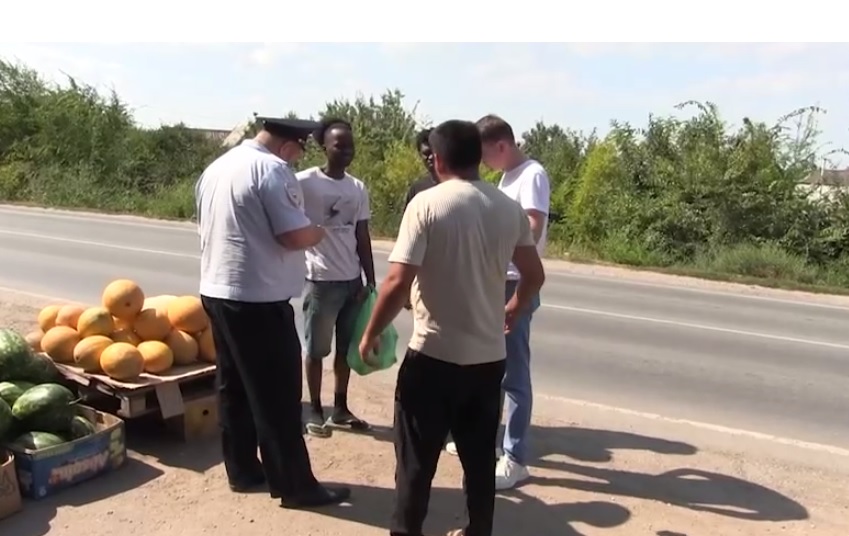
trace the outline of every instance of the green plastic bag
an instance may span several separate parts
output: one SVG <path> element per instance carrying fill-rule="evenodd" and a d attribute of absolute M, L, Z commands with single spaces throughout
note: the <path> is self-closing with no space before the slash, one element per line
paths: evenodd
<path fill-rule="evenodd" d="M 377 299 L 377 293 L 375 289 L 371 289 L 363 302 L 354 323 L 351 340 L 347 355 L 347 362 L 351 370 L 362 376 L 392 367 L 397 361 L 396 354 L 396 347 L 398 339 L 397 329 L 390 323 L 380 335 L 378 349 L 369 359 L 369 364 L 363 361 L 359 351 L 359 344 L 366 328 Z"/>

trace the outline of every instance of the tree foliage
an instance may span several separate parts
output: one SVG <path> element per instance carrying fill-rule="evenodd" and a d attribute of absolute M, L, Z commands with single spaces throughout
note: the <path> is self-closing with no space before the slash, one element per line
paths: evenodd
<path fill-rule="evenodd" d="M 681 103 L 678 115 L 650 116 L 643 128 L 614 121 L 606 136 L 538 123 L 522 136 L 522 148 L 548 168 L 552 183 L 552 219 L 550 233 L 552 249 L 623 263 L 697 268 L 709 271 L 849 286 L 849 198 L 841 194 L 826 203 L 798 185 L 828 154 L 819 141 L 817 119 L 824 111 L 815 107 L 797 109 L 771 124 L 743 118 L 737 127 L 726 122 L 713 103 Z M 181 124 L 152 129 L 138 127 L 125 103 L 114 93 L 104 95 L 70 77 L 64 85 L 49 84 L 25 66 L 0 61 L 0 200 L 92 208 L 187 219 L 193 212 L 192 187 L 201 170 L 223 150 L 213 141 Z M 420 125 L 397 89 L 375 97 L 359 97 L 328 102 L 315 118 L 341 118 L 353 123 L 358 154 L 350 172 L 366 181 L 370 191 L 375 233 L 392 236 L 400 218 L 408 185 L 424 173 L 413 142 Z M 321 151 L 313 144 L 299 166 L 321 164 Z M 484 169 L 487 180 L 496 181 L 499 174 Z"/>

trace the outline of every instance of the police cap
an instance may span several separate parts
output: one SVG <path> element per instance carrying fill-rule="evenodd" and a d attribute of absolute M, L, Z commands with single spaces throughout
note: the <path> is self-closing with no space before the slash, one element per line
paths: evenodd
<path fill-rule="evenodd" d="M 255 118 L 264 130 L 277 137 L 293 140 L 304 141 L 321 125 L 317 122 L 311 120 L 262 117 Z"/>

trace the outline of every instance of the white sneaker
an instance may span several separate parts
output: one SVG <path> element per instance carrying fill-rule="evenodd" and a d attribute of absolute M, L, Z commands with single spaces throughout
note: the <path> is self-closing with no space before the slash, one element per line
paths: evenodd
<path fill-rule="evenodd" d="M 457 456 L 458 454 L 457 448 L 455 442 L 450 442 L 446 444 L 445 448 L 445 452 L 453 456 Z M 503 455 L 503 451 L 500 447 L 495 449 L 496 454 L 496 458 L 500 459 Z"/>
<path fill-rule="evenodd" d="M 517 486 L 521 482 L 531 477 L 527 468 L 517 463 L 506 456 L 502 456 L 496 468 L 496 489 L 500 491 L 512 489 Z"/>

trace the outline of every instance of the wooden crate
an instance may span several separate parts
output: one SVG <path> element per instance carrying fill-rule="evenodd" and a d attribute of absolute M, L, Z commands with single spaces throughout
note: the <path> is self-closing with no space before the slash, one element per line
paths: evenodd
<path fill-rule="evenodd" d="M 218 421 L 215 387 L 215 365 L 201 364 L 175 368 L 163 375 L 144 374 L 133 382 L 121 382 L 104 375 L 87 373 L 78 368 L 65 365 L 57 364 L 57 368 L 67 380 L 76 385 L 83 401 L 127 419 L 132 419 L 155 413 L 159 414 L 169 427 L 177 431 L 186 440 L 204 438 L 216 433 Z"/>

